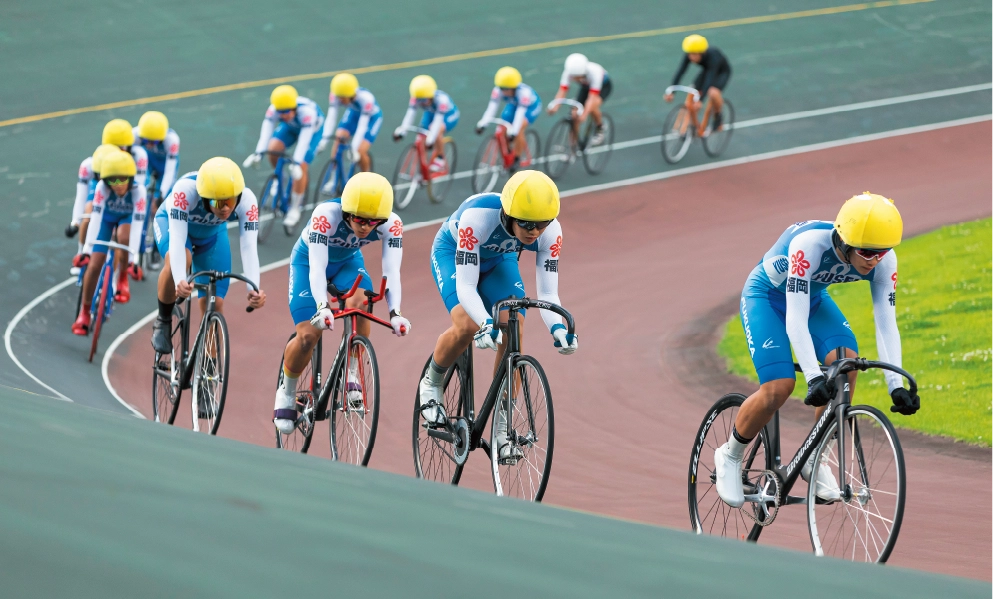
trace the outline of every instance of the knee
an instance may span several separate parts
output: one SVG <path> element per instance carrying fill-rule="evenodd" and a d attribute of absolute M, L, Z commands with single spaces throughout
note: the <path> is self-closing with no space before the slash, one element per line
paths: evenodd
<path fill-rule="evenodd" d="M 763 407 L 770 413 L 779 409 L 788 399 L 795 387 L 795 379 L 777 379 L 763 384 L 760 389 Z"/>
<path fill-rule="evenodd" d="M 307 328 L 301 327 L 297 330 L 297 339 L 301 346 L 301 349 L 305 352 L 311 352 L 316 345 L 320 337 L 320 331 L 307 323 Z"/>
<path fill-rule="evenodd" d="M 720 101 L 722 97 L 720 90 L 716 88 L 709 89 L 707 94 L 710 99 Z"/>

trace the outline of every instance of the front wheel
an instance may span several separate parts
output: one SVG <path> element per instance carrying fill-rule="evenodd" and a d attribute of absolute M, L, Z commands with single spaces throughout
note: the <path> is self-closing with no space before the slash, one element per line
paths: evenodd
<path fill-rule="evenodd" d="M 283 216 L 279 206 L 279 182 L 276 175 L 272 174 L 266 180 L 258 195 L 259 204 L 259 219 L 258 242 L 263 243 L 268 237 L 274 226 L 275 221 Z"/>
<path fill-rule="evenodd" d="M 276 430 L 276 447 L 292 451 L 307 453 L 312 439 L 316 417 L 316 400 L 320 391 L 321 363 L 322 342 L 319 337 L 317 344 L 313 351 L 311 359 L 300 374 L 298 380 L 295 393 L 295 408 L 298 414 L 295 427 L 292 433 L 283 434 Z M 284 373 L 282 358 L 277 383 L 277 389 L 282 385 Z M 288 340 L 294 339 L 297 333 L 293 333 Z"/>
<path fill-rule="evenodd" d="M 458 463 L 455 456 L 455 444 L 429 434 L 428 430 L 441 431 L 446 429 L 427 424 L 421 414 L 419 391 L 415 391 L 415 399 L 413 413 L 413 454 L 416 477 L 454 485 L 458 485 L 465 462 Z M 444 411 L 448 417 L 448 421 L 453 427 L 462 416 L 462 360 L 458 359 L 448 370 L 444 379 Z M 430 362 L 430 357 L 422 371 L 418 383 L 424 376 Z M 470 451 L 466 447 L 459 450 L 465 452 Z"/>
<path fill-rule="evenodd" d="M 411 203 L 423 181 L 419 156 L 417 150 L 416 145 L 411 143 L 403 152 L 396 166 L 392 183 L 395 199 L 394 206 L 400 211 Z"/>
<path fill-rule="evenodd" d="M 707 155 L 711 157 L 717 157 L 721 155 L 727 147 L 732 136 L 735 119 L 735 115 L 733 105 L 725 98 L 720 114 L 720 121 L 715 129 L 714 124 L 714 119 L 713 114 L 707 126 L 706 134 L 703 139 L 703 146 Z"/>
<path fill-rule="evenodd" d="M 332 157 L 326 164 L 322 170 L 319 178 L 317 178 L 314 195 L 318 204 L 330 199 L 338 197 L 336 194 L 337 189 L 336 162 Z M 335 177 L 335 181 L 331 180 Z"/>
<path fill-rule="evenodd" d="M 503 158 L 499 143 L 495 137 L 491 137 L 481 144 L 477 153 L 471 180 L 473 193 L 487 193 L 495 189 L 503 171 Z"/>
<path fill-rule="evenodd" d="M 193 430 L 215 435 L 219 427 L 224 406 L 229 368 L 229 338 L 226 323 L 221 313 L 213 312 L 203 324 L 206 329 L 199 345 L 196 349 L 195 369 L 193 373 L 191 400 Z"/>
<path fill-rule="evenodd" d="M 565 173 L 569 165 L 575 158 L 572 128 L 572 121 L 568 119 L 562 119 L 553 126 L 547 138 L 544 159 L 546 174 L 555 181 Z"/>
<path fill-rule="evenodd" d="M 602 121 L 599 133 L 591 117 L 588 121 L 585 138 L 586 143 L 583 153 L 583 161 L 586 171 L 591 175 L 596 175 L 602 172 L 611 158 L 614 138 L 614 127 L 612 119 L 607 113 L 601 113 Z"/>
<path fill-rule="evenodd" d="M 904 455 L 895 430 L 887 417 L 873 406 L 854 406 L 848 409 L 843 428 L 844 462 L 840 467 L 842 499 L 828 503 L 816 497 L 817 483 L 809 483 L 807 499 L 808 524 L 812 545 L 816 555 L 825 555 L 856 562 L 886 562 L 894 547 L 901 527 L 906 488 Z M 816 481 L 819 468 L 829 468 L 836 478 L 839 471 L 838 424 L 835 420 L 825 434 L 815 453 L 810 480 Z"/>
<path fill-rule="evenodd" d="M 351 339 L 345 362 L 338 373 L 332 393 L 330 409 L 331 452 L 333 460 L 364 466 L 368 465 L 375 442 L 378 422 L 380 393 L 378 367 L 373 347 L 367 338 L 357 335 Z"/>
<path fill-rule="evenodd" d="M 500 389 L 491 420 L 490 458 L 496 495 L 515 497 L 527 501 L 540 502 L 547 487 L 551 468 L 554 437 L 554 423 L 551 395 L 546 375 L 537 360 L 529 356 L 522 356 L 516 361 L 513 373 L 505 375 L 500 384 Z M 507 398 L 508 386 L 512 394 Z"/>
<path fill-rule="evenodd" d="M 692 142 L 693 136 L 693 126 L 689 111 L 683 104 L 672 109 L 666 118 L 662 131 L 661 149 L 663 157 L 668 164 L 676 164 L 685 156 Z"/>
<path fill-rule="evenodd" d="M 170 329 L 173 348 L 172 353 L 164 355 L 156 353 L 153 368 L 153 421 L 173 424 L 177 413 L 181 393 L 182 361 L 185 350 L 183 343 L 183 321 L 185 314 L 181 306 L 176 304 L 173 309 L 172 323 Z"/>
<path fill-rule="evenodd" d="M 112 300 L 113 292 L 111 285 L 111 281 L 113 277 L 113 270 L 111 266 L 113 259 L 113 253 L 108 253 L 107 262 L 104 267 L 98 287 L 100 293 L 94 299 L 91 305 L 91 323 L 92 331 L 91 346 L 88 359 L 91 363 L 97 350 L 99 337 L 102 329 L 102 325 L 108 314 L 109 305 Z"/>

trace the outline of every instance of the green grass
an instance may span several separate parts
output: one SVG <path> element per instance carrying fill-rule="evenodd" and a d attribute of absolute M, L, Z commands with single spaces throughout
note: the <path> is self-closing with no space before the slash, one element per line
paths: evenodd
<path fill-rule="evenodd" d="M 890 401 L 881 370 L 860 374 L 856 395 L 857 403 L 874 405 L 886 411 L 897 426 L 986 446 L 991 446 L 991 276 L 991 219 L 984 219 L 945 227 L 906 241 L 898 249 L 899 280 L 897 308 L 903 351 L 903 366 L 918 379 L 922 408 L 916 415 L 909 417 L 889 413 Z M 830 286 L 829 292 L 846 316 L 859 342 L 861 355 L 870 358 L 878 357 L 868 282 Z M 757 381 L 738 316 L 728 322 L 717 350 L 726 360 L 730 372 Z M 807 391 L 805 383 L 800 376 L 793 396 L 803 397 Z"/>

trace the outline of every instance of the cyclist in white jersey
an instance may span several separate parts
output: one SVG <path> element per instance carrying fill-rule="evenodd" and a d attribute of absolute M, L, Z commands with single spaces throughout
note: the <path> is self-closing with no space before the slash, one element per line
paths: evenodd
<path fill-rule="evenodd" d="M 606 71 L 601 65 L 589 61 L 585 55 L 577 53 L 572 53 L 566 59 L 563 72 L 560 78 L 560 87 L 554 99 L 564 99 L 572 82 L 579 82 L 580 88 L 576 100 L 585 106 L 583 112 L 577 118 L 576 114 L 577 110 L 573 108 L 573 131 L 575 137 L 579 135 L 579 125 L 585 121 L 587 117 L 592 117 L 596 125 L 596 129 L 590 141 L 591 145 L 599 145 L 603 140 L 601 105 L 608 98 L 612 90 L 612 83 Z M 549 108 L 549 114 L 555 114 L 561 106 L 556 105 Z"/>
<path fill-rule="evenodd" d="M 100 144 L 92 155 L 84 159 L 80 164 L 77 175 L 76 192 L 72 216 L 69 224 L 65 230 L 66 237 L 71 238 L 79 232 L 79 241 L 76 255 L 73 259 L 74 264 L 78 261 L 78 257 L 82 252 L 92 208 L 93 193 L 99 181 L 99 166 L 103 156 L 110 152 L 117 152 L 121 151 L 118 147 L 110 144 Z M 73 265 L 70 269 L 70 274 L 78 275 L 80 267 Z"/>
<path fill-rule="evenodd" d="M 333 77 L 330 86 L 328 117 L 325 123 L 321 142 L 317 152 L 323 151 L 334 137 L 330 154 L 333 158 L 337 153 L 338 143 L 350 143 L 353 161 L 357 163 L 359 171 L 368 172 L 373 170 L 369 153 L 371 146 L 375 141 L 383 121 L 382 112 L 373 94 L 367 89 L 360 87 L 356 77 L 348 73 L 340 73 Z M 344 107 L 345 111 L 340 122 L 336 122 L 339 107 Z"/>
<path fill-rule="evenodd" d="M 164 197 L 168 196 L 169 192 L 176 180 L 179 166 L 180 139 L 176 131 L 170 128 L 168 118 L 160 111 L 148 111 L 143 114 L 133 132 L 136 139 L 136 144 L 145 149 L 148 155 L 148 170 L 158 176 L 158 184 L 156 189 L 150 189 L 151 211 L 154 214 Z"/>

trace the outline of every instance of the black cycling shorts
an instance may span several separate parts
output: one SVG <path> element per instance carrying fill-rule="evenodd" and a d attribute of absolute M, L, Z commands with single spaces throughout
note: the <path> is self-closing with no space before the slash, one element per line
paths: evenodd
<path fill-rule="evenodd" d="M 731 73 L 729 69 L 718 73 L 714 78 L 711 84 L 711 86 L 723 91 L 729 80 Z M 701 72 L 697 77 L 694 83 L 694 88 L 698 90 L 702 94 L 704 94 L 703 88 L 705 77 L 705 72 Z"/>
<path fill-rule="evenodd" d="M 603 82 L 600 92 L 601 101 L 608 99 L 612 89 L 612 84 L 609 78 Z M 576 98 L 578 102 L 585 105 L 587 99 L 589 94 L 590 88 L 588 85 L 582 85 Z"/>

